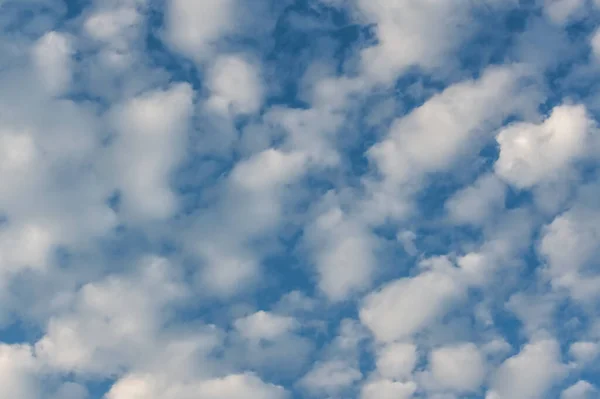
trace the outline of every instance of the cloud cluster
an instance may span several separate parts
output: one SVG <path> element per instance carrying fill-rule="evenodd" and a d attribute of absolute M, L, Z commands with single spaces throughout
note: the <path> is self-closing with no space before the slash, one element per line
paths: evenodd
<path fill-rule="evenodd" d="M 310 0 L 306 1 L 172 0 L 0 0 L 0 399 L 342 399 L 485 399 L 594 398 L 600 388 L 599 245 L 600 231 L 600 95 L 600 2 L 596 0 L 481 0 Z"/>

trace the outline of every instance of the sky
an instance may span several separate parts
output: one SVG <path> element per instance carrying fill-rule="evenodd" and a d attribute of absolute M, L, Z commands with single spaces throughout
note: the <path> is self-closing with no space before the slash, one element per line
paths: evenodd
<path fill-rule="evenodd" d="M 591 399 L 600 397 L 600 100 L 600 0 L 0 0 L 0 399 Z"/>

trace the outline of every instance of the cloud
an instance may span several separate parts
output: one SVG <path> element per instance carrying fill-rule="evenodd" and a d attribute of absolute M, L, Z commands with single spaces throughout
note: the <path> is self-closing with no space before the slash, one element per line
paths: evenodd
<path fill-rule="evenodd" d="M 210 54 L 214 46 L 221 36 L 234 30 L 235 19 L 234 21 L 236 1 L 232 0 L 199 2 L 188 0 L 168 0 L 167 5 L 165 30 L 164 34 L 166 40 L 174 49 L 195 60 L 200 60 Z"/>
<path fill-rule="evenodd" d="M 133 375 L 125 377 L 116 383 L 106 395 L 107 399 L 115 399 L 160 398 L 171 399 L 179 398 L 183 399 L 199 397 L 210 399 L 223 399 L 227 398 L 238 399 L 244 398 L 255 399 L 283 399 L 288 396 L 282 387 L 264 383 L 254 375 L 248 374 L 233 374 L 225 377 L 190 383 L 173 384 L 166 381 L 157 381 L 153 376 L 141 375 Z"/>
<path fill-rule="evenodd" d="M 43 37 L 38 40 L 33 49 L 32 55 L 34 64 L 40 77 L 41 82 L 49 93 L 57 96 L 67 90 L 71 81 L 72 72 L 71 57 L 74 51 L 72 47 L 71 40 L 68 36 L 57 32 L 48 32 Z"/>
<path fill-rule="evenodd" d="M 10 345 L 2 344 L 0 347 L 0 381 L 3 387 L 3 395 L 18 397 L 25 399 L 33 399 L 38 397 L 39 393 L 39 388 L 35 375 L 38 370 L 38 366 L 35 361 L 31 347 L 27 345 Z"/>
<path fill-rule="evenodd" d="M 581 380 L 564 390 L 561 394 L 561 399 L 582 399 L 591 398 L 594 393 L 596 389 L 593 385 L 586 381 Z"/>
<path fill-rule="evenodd" d="M 491 399 L 584 398 L 597 395 L 598 321 L 598 150 L 598 1 L 568 0 L 454 2 L 450 0 L 263 1 L 117 0 L 82 2 L 51 0 L 0 1 L 0 399 L 171 399 L 406 398 L 453 399 L 469 396 Z"/>
<path fill-rule="evenodd" d="M 185 148 L 187 128 L 192 111 L 193 95 L 191 87 L 186 82 L 171 86 L 168 90 L 158 90 L 144 94 L 114 108 L 114 124 L 120 133 L 114 146 L 114 161 L 122 171 L 119 188 L 122 192 L 123 210 L 133 219 L 158 219 L 170 216 L 177 210 L 177 201 L 169 183 L 170 174 L 183 158 Z"/>
<path fill-rule="evenodd" d="M 354 221 L 339 208 L 334 206 L 317 217 L 313 224 L 308 226 L 305 232 L 305 237 L 312 251 L 319 279 L 318 286 L 330 300 L 337 301 L 344 299 L 351 294 L 368 288 L 373 277 L 373 273 L 376 263 L 375 251 L 377 244 L 375 238 Z"/>
<path fill-rule="evenodd" d="M 339 360 L 332 360 L 316 364 L 311 371 L 304 376 L 300 382 L 301 386 L 309 392 L 317 395 L 321 394 L 330 395 L 334 395 L 349 388 L 353 384 L 362 378 L 361 372 L 357 369 Z"/>
<path fill-rule="evenodd" d="M 560 361 L 560 354 L 558 343 L 550 338 L 538 341 L 531 342 L 524 346 L 518 354 L 504 361 L 494 376 L 493 389 L 487 397 L 502 399 L 506 398 L 523 399 L 536 398 L 544 396 L 552 386 L 560 382 L 566 373 L 566 368 Z"/>
<path fill-rule="evenodd" d="M 377 371 L 382 377 L 392 379 L 400 380 L 409 378 L 417 364 L 418 356 L 415 344 L 403 343 L 393 343 L 383 347 L 377 355 L 376 366 Z"/>
<path fill-rule="evenodd" d="M 519 78 L 525 76 L 524 67 L 515 66 L 511 67 L 489 68 L 478 80 L 459 82 L 449 87 L 406 116 L 398 119 L 393 124 L 387 138 L 369 149 L 368 154 L 386 180 L 396 184 L 408 182 L 424 174 L 439 171 L 451 166 L 456 157 L 467 155 L 473 147 L 481 147 L 484 143 L 483 138 L 512 113 L 521 112 L 518 105 L 520 101 L 527 101 L 531 95 L 527 93 L 520 93 Z"/>
<path fill-rule="evenodd" d="M 426 3 L 410 0 L 404 0 L 399 3 L 387 0 L 378 0 L 374 1 L 360 0 L 356 3 L 358 10 L 366 21 L 374 23 L 378 41 L 377 45 L 365 49 L 360 53 L 362 67 L 367 77 L 377 83 L 390 82 L 405 69 L 417 65 L 426 68 L 437 67 L 458 44 L 465 35 L 465 31 L 459 28 L 462 22 L 468 19 L 469 7 L 465 5 L 458 6 L 450 1 L 444 1 L 436 3 Z"/>
<path fill-rule="evenodd" d="M 450 220 L 455 223 L 460 224 L 467 224 L 480 225 L 485 223 L 500 209 L 504 208 L 505 195 L 506 189 L 503 183 L 493 175 L 486 175 L 480 177 L 470 186 L 461 190 L 453 195 L 445 204 Z"/>
<path fill-rule="evenodd" d="M 482 384 L 485 377 L 486 370 L 486 362 L 484 357 L 477 347 L 471 343 L 466 343 L 438 348 L 431 352 L 429 359 L 430 368 L 433 378 L 443 389 L 447 389 L 461 393 L 477 391 Z"/>
<path fill-rule="evenodd" d="M 556 24 L 564 24 L 573 19 L 579 16 L 579 18 L 586 7 L 585 1 L 581 0 L 546 0 L 544 11 L 549 19 Z"/>
<path fill-rule="evenodd" d="M 380 380 L 378 381 L 370 382 L 364 385 L 361 392 L 361 399 L 374 399 L 378 398 L 385 399 L 407 399 L 412 398 L 416 390 L 416 386 L 415 383 L 411 382 L 404 383 L 387 380 Z"/>
<path fill-rule="evenodd" d="M 584 155 L 589 136 L 593 128 L 593 123 L 587 115 L 586 109 L 581 105 L 562 105 L 554 108 L 546 120 L 542 124 L 518 123 L 501 130 L 496 137 L 500 148 L 500 155 L 495 165 L 495 171 L 501 178 L 520 189 L 529 188 L 543 181 L 557 178 L 569 168 L 576 159 Z"/>
<path fill-rule="evenodd" d="M 235 327 L 243 337 L 253 340 L 272 340 L 291 331 L 299 325 L 297 323 L 293 318 L 289 317 L 281 316 L 262 311 L 260 311 L 250 315 L 236 320 L 234 324 Z"/>
<path fill-rule="evenodd" d="M 207 102 L 206 107 L 219 113 L 236 115 L 237 114 L 245 114 L 257 112 L 260 108 L 264 91 L 258 67 L 246 61 L 242 55 L 222 55 L 216 59 L 209 73 L 207 87 L 211 91 L 211 95 Z"/>
<path fill-rule="evenodd" d="M 429 326 L 441 317 L 465 296 L 464 286 L 456 276 L 454 268 L 447 259 L 440 258 L 424 261 L 421 266 L 426 270 L 415 277 L 399 279 L 385 285 L 377 291 L 366 297 L 360 311 L 360 319 L 372 332 L 378 340 L 386 342 L 409 338 L 414 334 Z"/>

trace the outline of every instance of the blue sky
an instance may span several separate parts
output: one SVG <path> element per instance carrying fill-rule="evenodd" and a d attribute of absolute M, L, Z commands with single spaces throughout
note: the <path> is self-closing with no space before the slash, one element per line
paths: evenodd
<path fill-rule="evenodd" d="M 600 392 L 600 266 L 600 195 L 599 163 L 600 1 L 596 0 L 17 0 L 0 1 L 0 399 L 592 399 Z"/>

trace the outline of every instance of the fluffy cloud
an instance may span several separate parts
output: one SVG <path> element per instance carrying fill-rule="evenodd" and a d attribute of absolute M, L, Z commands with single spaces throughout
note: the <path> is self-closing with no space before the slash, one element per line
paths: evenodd
<path fill-rule="evenodd" d="M 493 390 L 487 395 L 491 398 L 499 398 L 530 399 L 543 397 L 551 387 L 558 383 L 565 375 L 566 369 L 560 360 L 560 350 L 556 341 L 548 339 L 529 343 L 523 347 L 518 354 L 506 360 L 500 367 L 494 377 Z"/>
<path fill-rule="evenodd" d="M 362 378 L 361 372 L 357 369 L 340 360 L 334 360 L 316 364 L 314 368 L 302 378 L 300 382 L 301 386 L 308 391 L 314 394 L 334 395 L 349 388 L 353 384 Z"/>
<path fill-rule="evenodd" d="M 561 394 L 561 399 L 584 399 L 591 398 L 594 393 L 597 392 L 596 388 L 588 382 L 583 380 L 581 380 L 564 390 Z"/>
<path fill-rule="evenodd" d="M 177 201 L 170 187 L 170 174 L 182 159 L 185 150 L 187 124 L 192 112 L 193 92 L 188 84 L 182 83 L 173 86 L 166 90 L 159 90 L 141 95 L 114 109 L 114 118 L 116 127 L 120 133 L 115 144 L 115 163 L 121 171 L 120 175 L 121 183 L 119 187 L 123 195 L 123 210 L 133 219 L 152 219 L 169 217 L 177 208 Z"/>
<path fill-rule="evenodd" d="M 352 293 L 368 288 L 372 279 L 376 261 L 374 251 L 377 245 L 376 239 L 359 224 L 352 220 L 351 216 L 347 215 L 338 207 L 334 206 L 318 217 L 312 225 L 308 226 L 305 236 L 314 254 L 315 262 L 319 276 L 319 288 L 332 300 L 337 301 L 345 298 Z"/>
<path fill-rule="evenodd" d="M 416 346 L 414 344 L 402 343 L 393 343 L 383 347 L 377 355 L 376 366 L 378 373 L 383 377 L 397 380 L 406 379 L 410 377 L 417 363 L 418 358 Z"/>
<path fill-rule="evenodd" d="M 63 34 L 56 32 L 49 32 L 39 39 L 33 49 L 32 55 L 34 60 L 34 64 L 40 77 L 41 82 L 50 93 L 56 95 L 60 94 L 66 90 L 70 84 L 72 73 L 71 58 L 73 50 L 70 38 Z"/>
<path fill-rule="evenodd" d="M 457 2 L 449 0 L 266 1 L 116 0 L 81 2 L 54 0 L 0 0 L 0 398 L 47 399 L 216 399 L 227 398 L 286 399 L 291 397 L 452 399 L 486 395 L 487 399 L 583 398 L 597 396 L 598 323 L 598 173 L 597 85 L 600 36 L 596 30 L 599 1 L 567 0 Z"/>
<path fill-rule="evenodd" d="M 426 260 L 421 266 L 427 269 L 416 277 L 399 279 L 384 286 L 379 290 L 367 296 L 360 311 L 361 320 L 373 333 L 377 339 L 386 342 L 408 338 L 429 326 L 441 317 L 463 298 L 465 294 L 465 287 L 456 273 L 454 268 L 446 258 Z"/>
<path fill-rule="evenodd" d="M 469 155 L 469 150 L 483 146 L 486 135 L 505 118 L 514 112 L 522 112 L 519 104 L 528 99 L 526 94 L 518 93 L 518 82 L 520 77 L 526 76 L 522 67 L 504 67 L 487 69 L 478 80 L 460 82 L 449 87 L 406 116 L 395 121 L 391 128 L 388 138 L 369 149 L 369 155 L 385 178 L 394 183 L 406 183 L 426 173 L 436 172 L 448 167 L 461 155 Z"/>
<path fill-rule="evenodd" d="M 169 44 L 189 57 L 195 59 L 202 59 L 210 53 L 220 36 L 233 30 L 234 23 L 233 19 L 236 2 L 235 0 L 197 2 L 188 0 L 169 0 L 167 4 L 165 34 L 165 38 Z"/>
<path fill-rule="evenodd" d="M 207 102 L 206 106 L 210 109 L 216 112 L 226 114 L 244 114 L 253 113 L 259 110 L 262 102 L 263 93 L 263 89 L 258 68 L 239 55 L 225 55 L 216 59 L 209 73 L 207 87 L 211 91 L 211 95 Z"/>
<path fill-rule="evenodd" d="M 555 289 L 567 289 L 574 298 L 580 300 L 587 300 L 596 296 L 596 291 L 591 288 L 598 275 L 586 268 L 598 249 L 594 237 L 598 235 L 597 226 L 598 213 L 592 210 L 583 208 L 574 208 L 561 215 L 557 216 L 550 224 L 544 227 L 539 246 L 540 253 L 548 262 L 548 274 Z"/>
<path fill-rule="evenodd" d="M 242 336 L 251 340 L 271 340 L 287 333 L 297 327 L 297 323 L 293 318 L 289 317 L 281 316 L 262 311 L 260 311 L 250 315 L 236 320 L 234 324 L 236 328 Z"/>
<path fill-rule="evenodd" d="M 396 382 L 388 380 L 380 380 L 378 381 L 370 382 L 364 385 L 361 391 L 361 399 L 374 399 L 378 398 L 385 399 L 407 399 L 412 398 L 413 393 L 416 391 L 416 384 L 413 382 L 402 383 L 404 382 Z"/>
<path fill-rule="evenodd" d="M 221 378 L 216 378 L 198 382 L 173 384 L 163 380 L 157 379 L 151 375 L 131 375 L 123 378 L 116 383 L 106 395 L 107 399 L 139 399 L 146 398 L 153 399 L 157 398 L 173 399 L 177 398 L 186 399 L 199 397 L 209 399 L 223 399 L 227 398 L 238 399 L 244 398 L 255 399 L 284 399 L 288 396 L 282 387 L 265 383 L 255 376 L 250 374 L 234 374 Z"/>
<path fill-rule="evenodd" d="M 452 196 L 445 204 L 450 220 L 454 223 L 480 225 L 484 223 L 500 209 L 504 207 L 505 195 L 505 186 L 493 175 L 485 175 L 476 180 L 473 185 L 461 190 Z"/>
<path fill-rule="evenodd" d="M 484 357 L 477 347 L 471 343 L 449 346 L 436 349 L 430 354 L 429 362 L 432 375 L 436 382 L 443 388 L 458 392 L 473 392 L 478 390 L 482 383 L 486 372 L 486 366 Z"/>
<path fill-rule="evenodd" d="M 546 0 L 545 3 L 544 11 L 551 21 L 557 24 L 563 24 L 581 15 L 586 6 L 585 0 Z"/>
<path fill-rule="evenodd" d="M 518 123 L 501 130 L 496 137 L 500 148 L 500 155 L 495 165 L 496 173 L 503 179 L 521 189 L 528 188 L 546 180 L 558 178 L 576 159 L 584 154 L 594 123 L 589 119 L 585 107 L 581 105 L 562 105 L 554 108 L 546 120 L 540 124 Z"/>
<path fill-rule="evenodd" d="M 3 387 L 2 397 L 17 397 L 25 399 L 34 399 L 39 397 L 39 389 L 35 374 L 39 367 L 34 358 L 32 348 L 27 345 L 10 345 L 2 344 L 0 347 L 0 382 Z"/>

